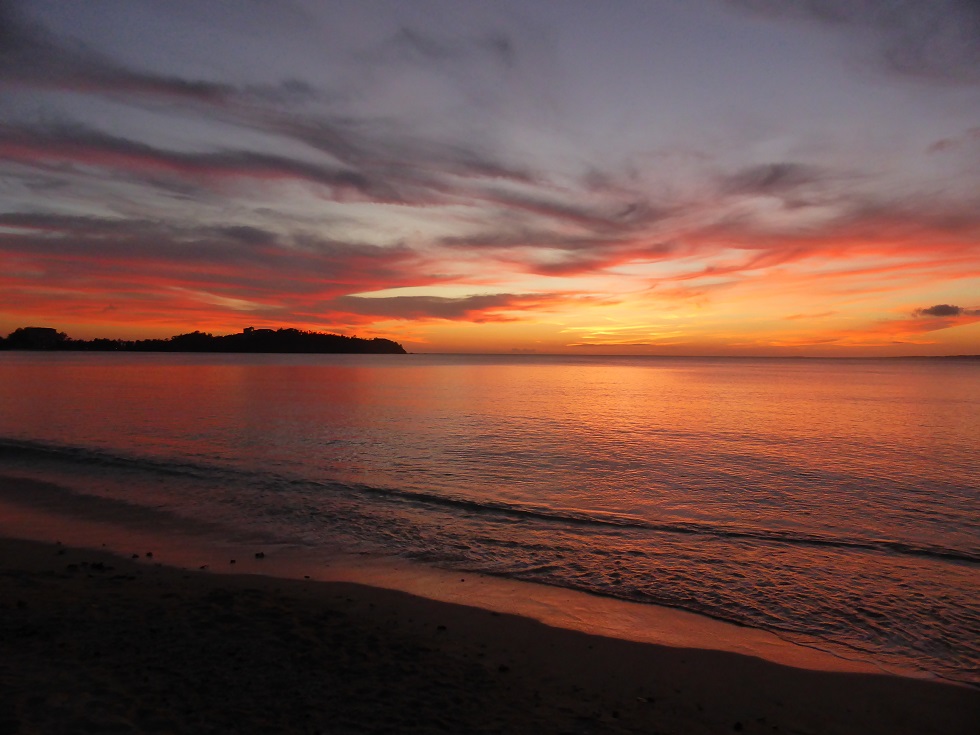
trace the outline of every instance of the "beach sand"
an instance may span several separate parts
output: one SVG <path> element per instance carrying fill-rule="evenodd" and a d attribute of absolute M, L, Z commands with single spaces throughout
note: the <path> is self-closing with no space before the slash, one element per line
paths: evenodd
<path fill-rule="evenodd" d="M 467 733 L 511 733 L 974 733 L 980 720 L 980 692 L 974 689 L 894 676 L 816 671 L 788 667 L 733 653 L 637 643 L 551 627 L 529 619 L 346 582 L 321 582 L 191 571 L 159 565 L 141 551 L 139 560 L 47 543 L 0 538 L 0 733 Z"/>

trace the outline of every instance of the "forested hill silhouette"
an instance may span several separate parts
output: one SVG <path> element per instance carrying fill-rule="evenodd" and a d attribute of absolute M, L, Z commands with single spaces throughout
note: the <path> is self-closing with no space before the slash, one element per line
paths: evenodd
<path fill-rule="evenodd" d="M 0 337 L 0 349 L 15 350 L 100 351 L 187 352 L 256 353 L 337 353 L 360 354 L 407 354 L 398 342 L 382 338 L 367 339 L 287 328 L 274 329 L 246 329 L 241 333 L 219 336 L 197 331 L 164 339 L 125 340 L 100 338 L 89 340 L 72 339 L 64 333 L 48 327 L 22 327 L 13 332 L 5 339 Z"/>

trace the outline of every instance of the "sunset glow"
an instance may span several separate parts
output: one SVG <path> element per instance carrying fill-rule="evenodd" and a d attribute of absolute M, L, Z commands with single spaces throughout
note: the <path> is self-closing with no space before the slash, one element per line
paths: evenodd
<path fill-rule="evenodd" d="M 223 335 L 250 326 L 291 327 L 397 340 L 412 352 L 869 356 L 980 353 L 980 51 L 975 4 L 948 0 L 896 9 L 889 3 L 704 1 L 686 2 L 439 3 L 419 2 L 238 4 L 0 3 L 4 47 L 0 59 L 0 336 L 26 325 L 53 326 L 75 337 L 160 337 L 199 329 Z"/>

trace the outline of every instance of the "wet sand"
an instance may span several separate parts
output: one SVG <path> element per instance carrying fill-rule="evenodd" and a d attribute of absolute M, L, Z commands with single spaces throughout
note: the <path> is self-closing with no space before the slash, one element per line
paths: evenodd
<path fill-rule="evenodd" d="M 529 619 L 347 582 L 320 582 L 183 570 L 159 565 L 141 550 L 138 560 L 47 543 L 2 539 L 0 543 L 0 733 L 315 733 L 469 733 L 972 733 L 980 719 L 980 692 L 974 689 L 892 676 L 818 671 L 793 668 L 733 653 L 639 643 L 550 627 Z"/>

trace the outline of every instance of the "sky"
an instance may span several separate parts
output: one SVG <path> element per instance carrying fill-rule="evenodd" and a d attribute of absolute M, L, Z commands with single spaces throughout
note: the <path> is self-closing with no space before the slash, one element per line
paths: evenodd
<path fill-rule="evenodd" d="M 73 337 L 156 338 L 196 330 L 220 334 L 282 326 L 396 340 L 412 352 L 859 356 L 980 354 L 980 5 L 974 0 L 473 0 L 322 1 L 92 0 L 82 3 L 0 0 L 0 335 L 22 326 L 53 326 Z"/>

